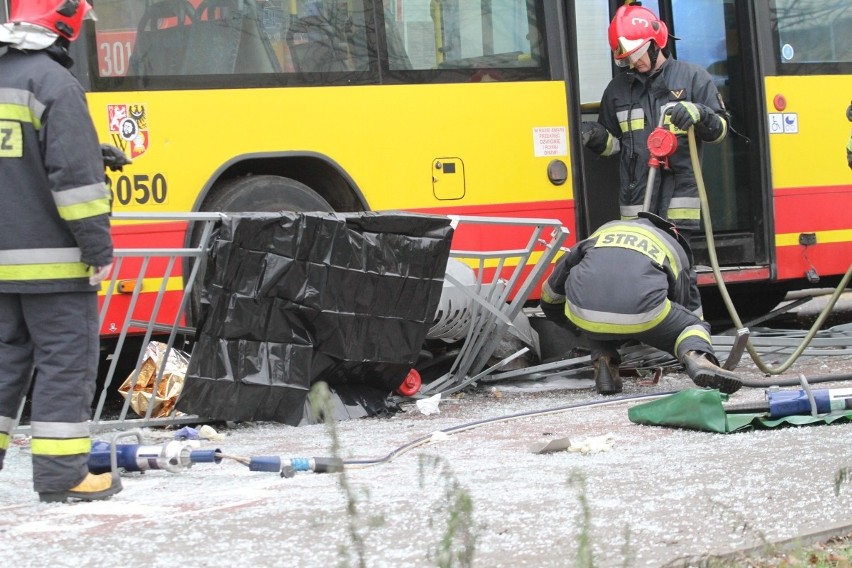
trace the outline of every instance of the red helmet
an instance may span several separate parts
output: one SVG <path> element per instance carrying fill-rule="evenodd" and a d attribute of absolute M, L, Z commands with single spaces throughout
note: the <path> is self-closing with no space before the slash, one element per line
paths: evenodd
<path fill-rule="evenodd" d="M 27 23 L 41 26 L 71 41 L 75 40 L 78 36 L 82 26 L 82 22 L 90 12 L 91 7 L 86 0 L 12 0 L 10 9 L 9 22 L 20 23 Z"/>
<path fill-rule="evenodd" d="M 609 42 L 617 64 L 626 66 L 630 56 L 639 57 L 646 51 L 650 41 L 654 41 L 659 48 L 664 48 L 668 41 L 668 30 L 666 25 L 650 10 L 641 6 L 632 5 L 623 5 L 618 8 L 608 30 Z"/>

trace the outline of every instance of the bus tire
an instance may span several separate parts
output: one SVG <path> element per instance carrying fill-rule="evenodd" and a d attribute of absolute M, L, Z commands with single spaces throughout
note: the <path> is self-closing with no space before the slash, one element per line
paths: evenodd
<path fill-rule="evenodd" d="M 222 183 L 215 188 L 215 193 L 210 201 L 204 203 L 203 210 L 214 212 L 266 212 L 287 211 L 306 212 L 313 211 L 332 212 L 333 208 L 327 201 L 308 186 L 291 178 L 274 175 L 254 175 L 234 178 Z"/>
<path fill-rule="evenodd" d="M 308 212 L 312 211 L 333 212 L 332 206 L 323 198 L 308 186 L 294 179 L 273 175 L 257 175 L 234 178 L 217 185 L 215 193 L 202 207 L 202 212 L 223 212 L 227 213 L 292 211 L 297 212 Z M 191 326 L 197 326 L 201 319 L 201 287 L 204 280 L 203 275 L 199 273 L 190 298 L 189 318 Z M 192 246 L 197 246 L 201 238 L 200 225 L 193 232 L 191 239 Z"/>

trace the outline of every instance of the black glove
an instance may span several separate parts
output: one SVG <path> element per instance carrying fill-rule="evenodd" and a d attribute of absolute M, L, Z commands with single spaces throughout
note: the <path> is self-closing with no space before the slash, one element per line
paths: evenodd
<path fill-rule="evenodd" d="M 681 130 L 686 131 L 692 126 L 703 122 L 715 114 L 712 110 L 705 106 L 700 104 L 687 101 L 681 101 L 674 106 L 671 113 L 671 123 Z"/>
<path fill-rule="evenodd" d="M 581 125 L 582 139 L 583 145 L 595 153 L 600 154 L 605 151 L 609 137 L 609 133 L 603 125 L 597 122 L 583 121 Z"/>
<path fill-rule="evenodd" d="M 133 163 L 120 148 L 109 144 L 101 144 L 101 149 L 104 168 L 108 168 L 112 171 L 121 171 L 123 166 Z"/>
<path fill-rule="evenodd" d="M 846 116 L 848 121 L 852 122 L 852 104 L 851 102 L 849 106 L 846 110 Z"/>

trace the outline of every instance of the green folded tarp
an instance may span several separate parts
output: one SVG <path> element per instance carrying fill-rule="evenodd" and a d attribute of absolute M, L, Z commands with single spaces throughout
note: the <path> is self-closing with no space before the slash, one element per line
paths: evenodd
<path fill-rule="evenodd" d="M 723 404 L 729 397 L 717 390 L 703 389 L 687 389 L 654 401 L 637 405 L 627 410 L 630 421 L 639 424 L 675 427 L 721 433 L 729 433 L 753 429 L 768 429 L 788 425 L 829 424 L 838 421 L 844 422 L 852 420 L 852 411 L 815 416 L 807 415 L 796 415 L 771 420 L 764 414 L 726 413 Z"/>

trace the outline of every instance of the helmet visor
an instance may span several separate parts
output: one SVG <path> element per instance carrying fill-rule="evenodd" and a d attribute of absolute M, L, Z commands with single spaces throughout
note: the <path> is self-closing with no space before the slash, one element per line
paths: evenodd
<path fill-rule="evenodd" d="M 618 45 L 613 54 L 616 64 L 621 67 L 634 66 L 648 50 L 650 46 L 650 39 L 629 40 L 623 37 L 618 39 Z"/>

